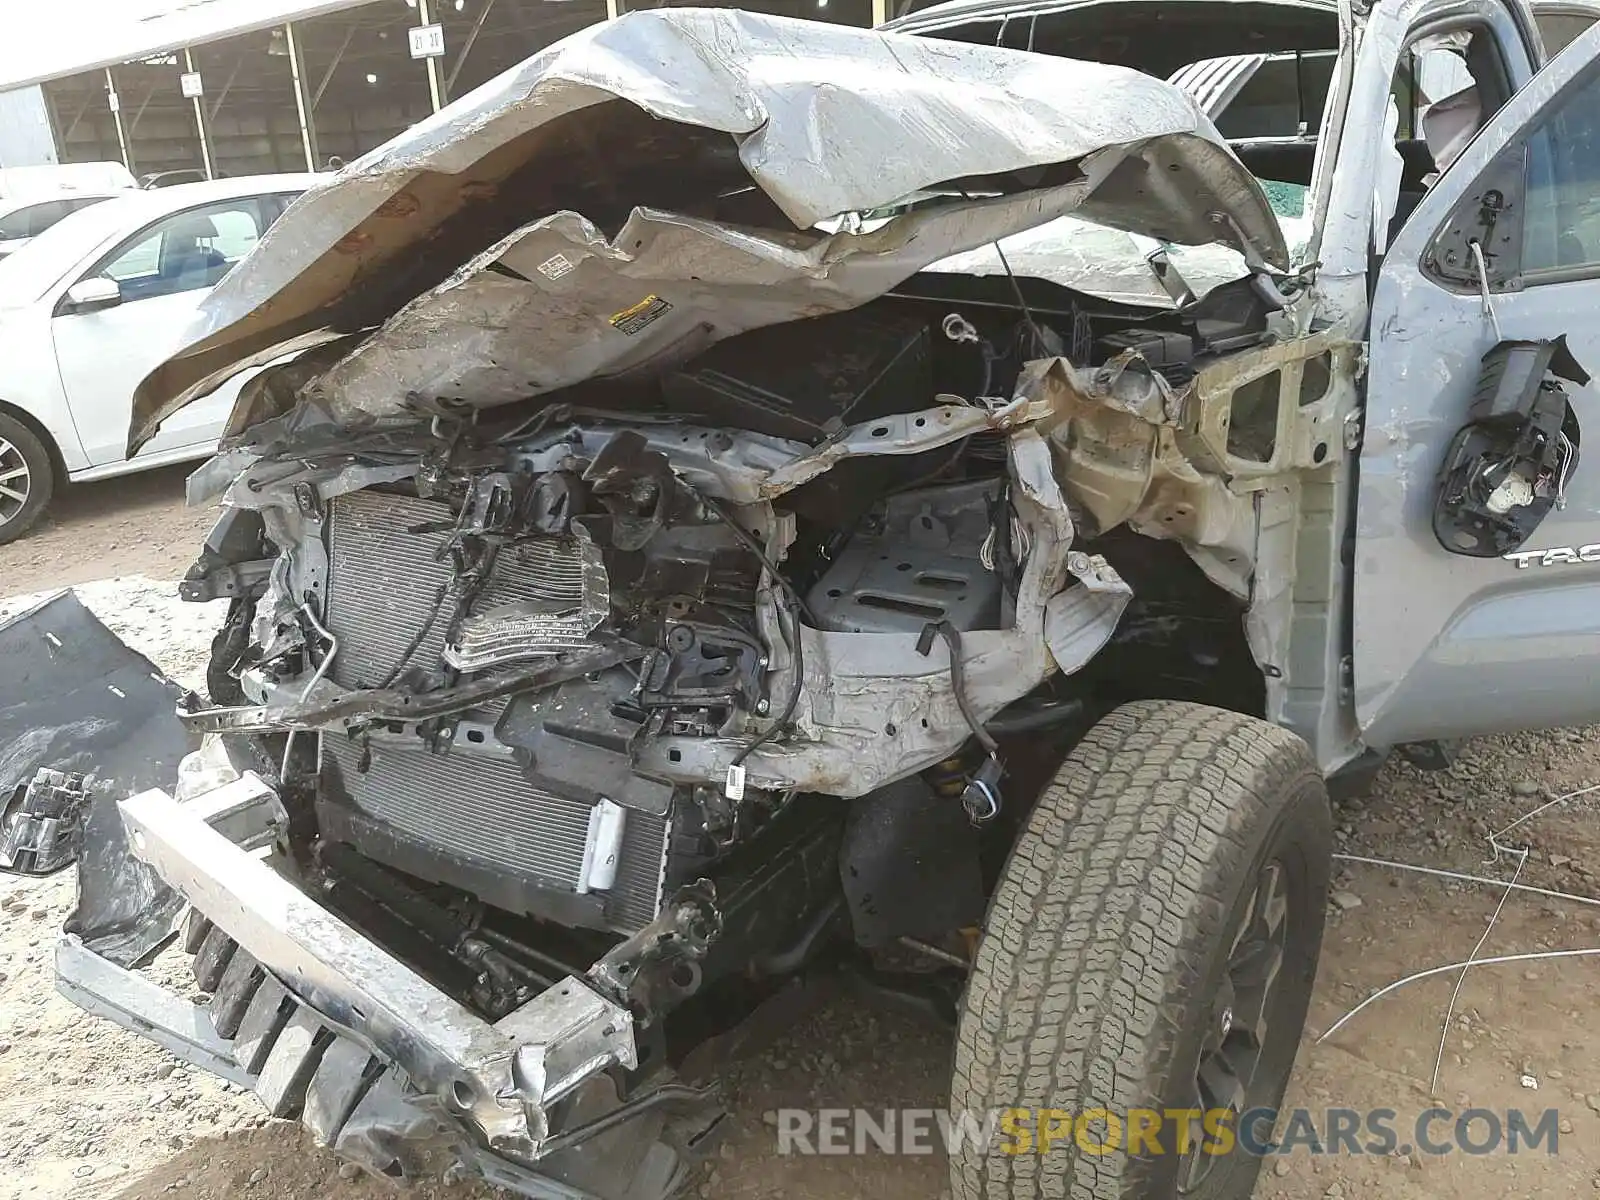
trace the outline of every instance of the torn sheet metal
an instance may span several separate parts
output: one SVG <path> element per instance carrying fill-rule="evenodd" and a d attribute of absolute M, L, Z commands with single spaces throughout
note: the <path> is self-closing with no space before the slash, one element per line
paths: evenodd
<path fill-rule="evenodd" d="M 1007 230 L 1077 208 L 1089 190 L 1087 181 L 1019 196 L 914 212 L 870 232 L 762 234 L 655 210 L 636 210 L 616 237 L 608 239 L 584 217 L 570 211 L 539 220 L 491 247 L 438 287 L 413 301 L 315 383 L 308 396 L 343 426 L 362 426 L 383 418 L 418 419 L 417 398 L 487 407 L 516 401 L 600 377 L 659 372 L 743 331 L 853 308 L 887 291 L 945 253 L 987 243 Z"/>
<path fill-rule="evenodd" d="M 1014 505 L 1031 542 L 1008 628 L 965 630 L 959 642 L 963 697 L 955 695 L 950 645 L 937 640 L 921 653 L 918 634 L 821 630 L 799 625 L 803 679 L 797 705 L 794 737 L 747 750 L 747 738 L 662 736 L 637 739 L 632 748 L 637 771 L 686 785 L 724 777 L 736 756 L 743 760 L 751 785 L 781 791 L 793 788 L 855 798 L 939 762 L 971 736 L 963 702 L 984 721 L 1058 670 L 1052 641 L 1077 668 L 1076 651 L 1110 638 L 1127 595 L 1108 582 L 1105 603 L 1059 606 L 1055 617 L 1048 612 L 1048 601 L 1069 584 L 1074 573 L 1067 552 L 1074 534 L 1070 513 L 1052 472 L 1050 444 L 1034 427 L 1024 425 L 1011 431 L 1008 443 Z M 757 602 L 762 638 L 774 657 L 773 694 L 786 696 L 794 685 L 795 660 L 788 652 L 770 591 Z M 1014 403 L 1020 419 L 1034 420 L 1046 410 L 1025 393 Z M 983 418 L 986 410 L 968 409 Z"/>
<path fill-rule="evenodd" d="M 130 445 L 140 446 L 170 412 L 219 385 L 239 360 L 296 345 L 322 329 L 347 333 L 378 325 L 523 227 L 530 214 L 582 213 L 601 229 L 621 229 L 634 209 L 712 216 L 725 244 L 753 231 L 793 234 L 832 216 L 884 207 L 931 187 L 1007 194 L 1092 178 L 1080 212 L 1095 221 L 1190 245 L 1219 241 L 1287 267 L 1283 238 L 1262 191 L 1187 92 L 1130 69 L 721 9 L 669 9 L 629 14 L 566 38 L 370 153 L 296 202 L 253 252 L 208 298 L 182 352 L 141 383 L 134 403 Z M 551 296 L 572 288 L 559 247 L 521 275 Z M 681 281 L 721 274 L 715 255 L 680 263 Z M 617 308 L 616 340 L 652 312 L 648 304 L 636 313 Z M 996 237 L 1060 215 L 1040 209 Z M 516 338 L 542 342 L 551 330 L 522 328 Z M 816 269 L 797 261 L 787 275 L 792 281 Z M 952 238 L 940 254 L 963 248 Z"/>
<path fill-rule="evenodd" d="M 1080 368 L 1061 358 L 1028 363 L 1018 390 L 1031 389 L 1048 400 L 1054 414 L 1046 429 L 1065 467 L 1059 471 L 1063 489 L 1089 522 L 1091 537 L 1126 523 L 1145 536 L 1179 539 L 1193 544 L 1214 545 L 1228 540 L 1240 508 L 1249 509 L 1249 502 L 1231 494 L 1222 478 L 1200 471 L 1177 442 L 1189 390 L 1177 392 L 1136 353 L 1128 352 L 1097 368 Z"/>
<path fill-rule="evenodd" d="M 70 592 L 63 592 L 0 626 L 0 810 L 8 810 L 14 821 L 26 818 L 19 801 L 42 769 L 95 777 L 98 790 L 121 797 L 170 779 L 192 744 L 174 714 L 182 689 L 162 676 L 150 662 L 124 644 Z M 57 868 L 72 859 L 55 855 L 52 863 Z"/>

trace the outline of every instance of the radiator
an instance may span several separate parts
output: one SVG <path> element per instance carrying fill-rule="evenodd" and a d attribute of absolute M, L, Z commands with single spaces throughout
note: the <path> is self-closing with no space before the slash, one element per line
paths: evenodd
<path fill-rule="evenodd" d="M 343 735 L 323 737 L 324 772 L 359 814 L 399 837 L 442 852 L 429 877 L 459 886 L 469 886 L 450 871 L 451 862 L 503 874 L 555 892 L 577 893 L 592 804 L 548 793 L 527 781 L 514 759 L 493 747 L 436 754 L 417 740 L 391 734 L 373 737 L 364 747 Z M 361 492 L 334 499 L 330 507 L 327 625 L 340 645 L 330 675 L 345 687 L 374 687 L 385 683 L 422 628 L 451 575 L 450 563 L 434 557 L 448 534 L 409 532 L 418 525 L 451 519 L 446 505 L 407 497 Z M 628 810 L 616 878 L 605 897 L 608 927 L 629 933 L 654 918 L 660 905 L 669 817 Z M 501 554 L 475 609 L 552 597 L 575 586 L 571 567 L 534 545 Z M 409 664 L 430 671 L 439 665 L 451 613 L 446 610 L 419 644 Z M 389 857 L 379 845 L 362 845 L 356 837 L 356 848 L 378 859 Z M 494 711 L 472 714 L 475 720 L 493 722 Z"/>
<path fill-rule="evenodd" d="M 451 562 L 440 553 L 449 539 L 448 531 L 411 533 L 418 526 L 452 521 L 453 514 L 444 503 L 370 492 L 359 492 L 336 498 L 331 504 L 329 541 L 328 628 L 341 642 L 331 673 L 335 681 L 351 688 L 383 685 L 437 605 L 445 606 L 409 659 L 406 666 L 431 671 L 440 664 L 454 602 L 445 592 L 452 577 Z M 583 596 L 583 564 L 575 551 L 563 551 L 552 541 L 536 540 L 507 546 L 501 551 L 472 609 L 477 614 L 532 600 L 577 607 Z"/>

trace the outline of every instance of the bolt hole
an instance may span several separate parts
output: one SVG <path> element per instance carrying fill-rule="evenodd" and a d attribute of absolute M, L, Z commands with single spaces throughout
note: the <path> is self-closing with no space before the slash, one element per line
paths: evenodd
<path fill-rule="evenodd" d="M 897 726 L 892 722 L 885 725 L 885 735 L 892 737 L 898 733 Z"/>
<path fill-rule="evenodd" d="M 682 751 L 677 749 L 671 749 L 668 754 L 669 759 L 671 762 L 678 763 L 682 761 Z"/>
<path fill-rule="evenodd" d="M 1312 455 L 1313 461 L 1320 464 L 1326 459 L 1328 451 L 1328 447 L 1326 443 L 1318 443 L 1315 447 Z"/>
<path fill-rule="evenodd" d="M 456 1080 L 451 1087 L 451 1099 L 459 1109 L 469 1109 L 475 1101 L 475 1091 L 471 1084 L 464 1080 Z"/>
<path fill-rule="evenodd" d="M 870 435 L 875 438 L 881 438 L 889 435 L 890 431 L 889 426 L 878 426 L 871 430 Z"/>

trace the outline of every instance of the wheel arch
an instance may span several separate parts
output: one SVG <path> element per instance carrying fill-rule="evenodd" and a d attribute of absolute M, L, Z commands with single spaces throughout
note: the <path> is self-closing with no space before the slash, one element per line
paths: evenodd
<path fill-rule="evenodd" d="M 61 484 L 68 481 L 68 469 L 60 446 L 55 436 L 45 424 L 30 412 L 0 397 L 0 414 L 10 417 L 27 427 L 40 440 L 50 457 L 52 466 Z"/>

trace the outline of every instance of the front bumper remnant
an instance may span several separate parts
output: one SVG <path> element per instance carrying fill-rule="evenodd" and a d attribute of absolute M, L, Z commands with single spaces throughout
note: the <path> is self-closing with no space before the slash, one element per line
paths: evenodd
<path fill-rule="evenodd" d="M 181 803 L 162 791 L 147 791 L 120 803 L 129 848 L 193 906 L 185 945 L 209 1005 L 195 1005 L 99 955 L 69 934 L 57 948 L 58 988 L 78 1005 L 149 1037 L 189 1061 L 253 1091 L 275 1117 L 299 1116 L 319 1142 L 376 1173 L 403 1179 L 434 1177 L 457 1164 L 524 1195 L 551 1200 L 658 1200 L 676 1188 L 685 1170 L 685 1130 L 708 1127 L 706 1095 L 671 1083 L 620 1102 L 612 1071 L 638 1065 L 631 1013 L 577 977 L 568 978 L 491 1025 L 304 894 L 293 882 L 223 833 L 255 844 L 281 810 L 274 791 L 248 772 L 241 778 Z M 673 1126 L 671 1115 L 692 1109 L 687 1126 Z"/>

